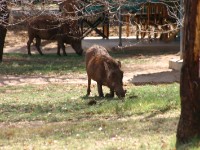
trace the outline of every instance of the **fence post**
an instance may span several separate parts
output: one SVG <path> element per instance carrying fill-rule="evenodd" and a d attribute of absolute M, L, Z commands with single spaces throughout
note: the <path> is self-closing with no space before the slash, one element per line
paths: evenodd
<path fill-rule="evenodd" d="M 121 7 L 120 5 L 118 14 L 119 16 L 119 46 L 122 46 L 122 18 L 121 11 Z"/>

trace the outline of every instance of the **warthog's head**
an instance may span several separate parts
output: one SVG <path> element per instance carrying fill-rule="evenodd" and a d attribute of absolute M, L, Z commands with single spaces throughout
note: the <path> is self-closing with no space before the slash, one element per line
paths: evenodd
<path fill-rule="evenodd" d="M 78 55 L 82 55 L 83 51 L 82 46 L 82 38 L 83 40 L 82 34 L 78 26 L 76 26 L 72 28 L 70 33 L 73 37 L 73 39 L 71 41 L 71 45 L 72 47 Z"/>
<path fill-rule="evenodd" d="M 69 20 L 65 21 L 64 22 L 62 25 L 62 27 L 61 31 L 65 33 L 64 36 L 65 34 L 65 43 L 66 41 L 68 45 L 69 43 L 78 55 L 82 55 L 83 51 L 82 46 L 82 35 L 79 25 L 78 27 L 78 23 L 75 19 L 75 21 Z"/>
<path fill-rule="evenodd" d="M 125 97 L 126 92 L 127 91 L 123 89 L 123 71 L 121 69 L 121 65 L 120 61 L 119 61 L 115 63 L 105 62 L 104 63 L 105 68 L 107 77 L 108 85 L 111 89 L 113 89 L 116 94 L 119 98 L 121 98 Z"/>
<path fill-rule="evenodd" d="M 78 38 L 74 38 L 74 39 L 71 44 L 72 47 L 78 55 L 82 55 L 83 51 L 82 46 L 82 39 Z"/>

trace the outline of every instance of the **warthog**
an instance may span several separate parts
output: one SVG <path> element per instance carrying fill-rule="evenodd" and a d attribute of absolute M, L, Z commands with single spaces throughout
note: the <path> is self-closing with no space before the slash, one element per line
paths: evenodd
<path fill-rule="evenodd" d="M 103 47 L 101 46 L 95 45 L 91 47 L 86 51 L 86 57 L 85 55 L 86 63 L 86 67 L 88 79 L 88 82 L 87 95 L 90 95 L 91 90 L 90 87 L 91 83 L 91 79 L 92 79 L 97 82 L 98 92 L 99 96 L 102 97 L 104 96 L 102 89 L 102 85 L 104 85 L 110 88 L 110 94 L 107 95 L 110 97 L 114 97 L 114 93 L 116 92 L 116 94 L 119 98 L 121 97 L 125 97 L 125 95 L 126 91 L 123 88 L 123 72 L 121 69 L 121 65 L 120 61 L 117 61 L 112 58 L 109 54 L 107 50 Z"/>
<path fill-rule="evenodd" d="M 41 43 L 41 39 L 50 40 L 56 40 L 58 45 L 57 50 L 57 54 L 60 55 L 60 49 L 61 47 L 63 51 L 63 55 L 67 55 L 65 51 L 65 47 L 64 43 L 69 44 L 70 44 L 75 51 L 78 55 L 82 55 L 83 50 L 81 40 L 82 42 L 81 33 L 80 34 L 79 29 L 77 26 L 73 27 L 72 25 L 73 23 L 69 21 L 67 22 L 68 21 L 60 22 L 62 21 L 58 20 L 58 17 L 51 15 L 40 15 L 30 20 L 28 24 L 28 35 L 29 39 L 27 43 L 28 54 L 31 55 L 31 53 L 30 46 L 33 41 L 34 37 L 36 39 L 36 43 L 35 45 L 38 51 L 42 56 L 43 54 L 40 48 Z"/>

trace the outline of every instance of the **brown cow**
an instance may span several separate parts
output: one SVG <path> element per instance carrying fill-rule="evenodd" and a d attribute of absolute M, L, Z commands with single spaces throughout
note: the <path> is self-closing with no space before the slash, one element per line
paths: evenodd
<path fill-rule="evenodd" d="M 35 44 L 38 51 L 42 56 L 43 54 L 40 48 L 41 43 L 41 39 L 50 40 L 56 40 L 58 44 L 57 54 L 60 55 L 60 48 L 62 48 L 64 56 L 65 55 L 67 55 L 65 51 L 65 47 L 64 43 L 69 44 L 71 45 L 78 55 L 82 55 L 83 50 L 81 40 L 82 42 L 82 36 L 77 25 L 75 28 L 69 20 L 67 20 L 63 22 L 58 19 L 58 17 L 51 15 L 40 15 L 30 20 L 28 24 L 28 35 L 29 39 L 27 43 L 28 54 L 31 55 L 30 46 L 33 41 L 34 37 L 36 40 L 36 44 Z"/>
<path fill-rule="evenodd" d="M 102 85 L 104 85 L 110 88 L 110 92 L 109 96 L 112 97 L 114 97 L 114 92 L 116 92 L 116 95 L 119 97 L 125 97 L 125 95 L 126 91 L 123 88 L 123 81 L 122 83 L 123 77 L 123 72 L 121 69 L 121 64 L 120 62 L 115 60 L 112 58 L 104 47 L 96 45 L 95 45 L 91 47 L 86 51 L 86 67 L 88 79 L 88 82 L 87 95 L 90 95 L 91 89 L 90 91 L 91 79 L 92 79 L 97 82 L 98 92 L 99 96 L 102 97 L 104 96 L 102 89 Z"/>

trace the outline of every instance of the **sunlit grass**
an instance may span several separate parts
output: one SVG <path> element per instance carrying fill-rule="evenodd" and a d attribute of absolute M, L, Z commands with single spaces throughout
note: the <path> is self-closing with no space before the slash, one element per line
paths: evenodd
<path fill-rule="evenodd" d="M 86 91 L 86 86 L 82 85 L 71 85 L 49 84 L 47 85 L 35 85 L 14 87 L 4 87 L 0 89 L 0 121 L 22 121 L 26 120 L 31 121 L 35 120 L 56 121 L 71 120 L 94 116 L 104 115 L 113 116 L 129 116 L 135 114 L 141 114 L 145 113 L 158 111 L 163 112 L 173 109 L 178 109 L 180 104 L 179 95 L 179 85 L 177 84 L 164 85 L 154 86 L 150 85 L 144 86 L 134 86 L 130 85 L 127 87 L 128 91 L 124 102 L 116 97 L 114 99 L 110 99 L 106 98 L 100 99 L 96 96 L 97 94 L 97 88 L 92 88 L 93 96 L 89 97 L 85 97 Z M 88 106 L 88 102 L 91 100 L 97 100 L 97 105 Z M 105 86 L 105 91 L 109 92 L 108 90 Z"/>
<path fill-rule="evenodd" d="M 180 108 L 179 87 L 179 83 L 172 84 L 135 86 L 131 84 L 126 84 L 127 93 L 124 101 L 116 97 L 111 99 L 109 98 L 99 98 L 97 92 L 96 85 L 92 87 L 92 91 L 91 96 L 87 97 L 86 94 L 87 86 L 83 84 L 58 84 L 36 85 L 12 86 L 0 86 L 0 149 L 49 149 L 92 150 L 139 149 L 175 149 L 175 136 Z M 0 74 L 5 75 L 57 75 L 69 73 L 85 73 L 85 69 L 84 56 L 80 57 L 75 54 L 70 54 L 66 57 L 59 57 L 54 54 L 45 55 L 45 56 L 34 55 L 30 57 L 26 55 L 18 54 L 5 54 L 3 63 L 0 66 Z M 134 61 L 131 57 L 124 58 L 119 56 L 125 56 L 129 54 L 118 54 L 112 53 L 113 57 L 122 60 L 122 63 L 139 64 L 147 63 L 152 60 L 135 59 Z M 92 100 L 97 101 L 96 105 L 87 105 Z M 104 87 L 105 93 L 109 92 L 108 88 Z"/>
<path fill-rule="evenodd" d="M 54 149 L 91 150 L 95 149 L 99 150 L 106 149 L 174 149 L 175 145 L 175 134 L 177 126 L 180 105 L 179 94 L 179 84 L 159 85 L 149 85 L 141 86 L 127 85 L 126 88 L 128 91 L 124 102 L 116 97 L 114 99 L 104 98 L 98 98 L 96 86 L 92 86 L 92 94 L 89 98 L 85 96 L 87 87 L 84 85 L 48 84 L 46 85 L 7 86 L 0 87 L 0 145 L 2 149 Z M 96 100 L 97 104 L 91 106 L 87 104 L 91 100 Z M 106 87 L 104 89 L 105 93 L 109 91 Z"/>

